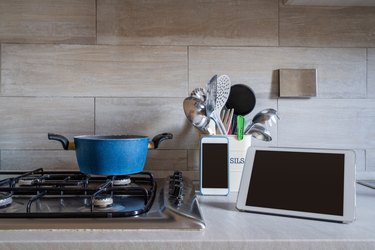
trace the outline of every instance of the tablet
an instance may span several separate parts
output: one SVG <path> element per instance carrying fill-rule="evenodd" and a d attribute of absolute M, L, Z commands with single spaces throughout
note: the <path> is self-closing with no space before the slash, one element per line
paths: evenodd
<path fill-rule="evenodd" d="M 318 219 L 348 223 L 354 220 L 355 216 L 355 152 L 347 150 L 307 149 L 285 148 L 248 148 L 237 201 L 237 210 L 246 211 Z"/>

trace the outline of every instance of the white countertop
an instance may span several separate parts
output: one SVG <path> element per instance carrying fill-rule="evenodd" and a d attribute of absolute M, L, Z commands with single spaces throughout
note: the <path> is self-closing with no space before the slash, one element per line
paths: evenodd
<path fill-rule="evenodd" d="M 50 249 L 54 248 L 63 249 L 118 249 L 122 248 L 131 249 L 236 249 L 349 249 L 375 249 L 375 190 L 357 185 L 357 218 L 355 222 L 348 224 L 258 214 L 239 212 L 235 207 L 236 194 L 233 193 L 227 197 L 198 197 L 206 224 L 204 231 L 150 230 L 23 230 L 6 230 L 0 231 L 0 249 L 8 248 L 13 249 Z"/>

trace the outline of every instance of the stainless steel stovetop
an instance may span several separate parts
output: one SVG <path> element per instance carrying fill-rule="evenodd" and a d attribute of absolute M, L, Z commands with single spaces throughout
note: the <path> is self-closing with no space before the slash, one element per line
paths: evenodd
<path fill-rule="evenodd" d="M 167 179 L 154 179 L 150 173 L 141 173 L 128 176 L 91 176 L 76 172 L 67 172 L 45 171 L 39 169 L 29 172 L 0 172 L 0 229 L 159 229 L 201 230 L 206 227 L 201 213 L 192 182 L 181 174 L 181 172 L 176 172 Z"/>

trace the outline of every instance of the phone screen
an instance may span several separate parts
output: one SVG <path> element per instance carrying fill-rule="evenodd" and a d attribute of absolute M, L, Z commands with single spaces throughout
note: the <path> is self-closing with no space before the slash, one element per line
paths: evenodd
<path fill-rule="evenodd" d="M 228 188 L 228 144 L 224 143 L 203 143 L 202 146 L 202 188 Z"/>

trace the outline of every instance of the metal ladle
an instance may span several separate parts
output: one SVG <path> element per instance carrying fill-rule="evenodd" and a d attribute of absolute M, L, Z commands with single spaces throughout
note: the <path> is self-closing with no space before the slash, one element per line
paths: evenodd
<path fill-rule="evenodd" d="M 211 134 L 211 133 L 208 128 L 208 125 L 210 121 L 210 118 L 206 116 L 206 107 L 203 102 L 202 102 L 198 99 L 194 97 L 188 97 L 184 99 L 183 103 L 183 107 L 185 114 L 187 118 L 193 125 L 194 126 L 202 132 L 207 134 L 207 133 Z"/>
<path fill-rule="evenodd" d="M 271 108 L 269 109 L 265 109 L 259 112 L 255 115 L 253 119 L 253 123 L 260 123 L 264 124 L 268 121 L 270 124 L 271 125 L 272 123 L 276 123 L 276 119 L 280 119 L 276 110 Z"/>
<path fill-rule="evenodd" d="M 271 127 L 273 123 L 276 123 L 276 119 L 280 119 L 276 110 L 271 108 L 268 109 L 265 109 L 259 112 L 253 117 L 252 122 L 245 130 L 245 134 L 248 134 L 250 129 L 254 124 L 258 123 L 262 124 L 266 124 L 267 121 Z"/>
<path fill-rule="evenodd" d="M 191 92 L 190 96 L 193 97 L 197 98 L 198 99 L 204 103 L 206 102 L 207 94 L 206 90 L 203 88 L 196 88 Z"/>
<path fill-rule="evenodd" d="M 246 134 L 250 134 L 251 135 L 255 138 L 259 140 L 266 141 L 268 142 L 272 140 L 271 134 L 270 133 L 262 124 L 258 123 L 253 123 L 249 130 Z"/>

